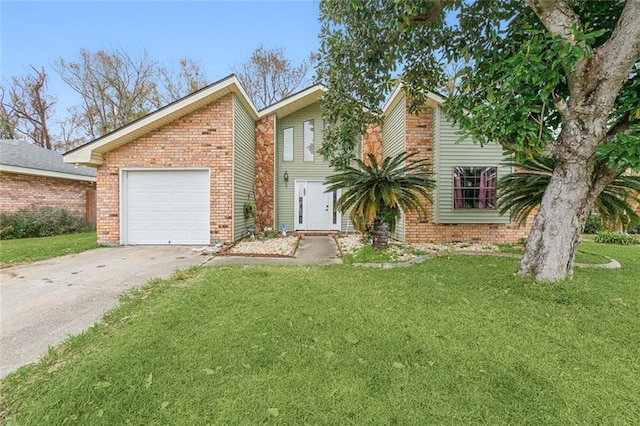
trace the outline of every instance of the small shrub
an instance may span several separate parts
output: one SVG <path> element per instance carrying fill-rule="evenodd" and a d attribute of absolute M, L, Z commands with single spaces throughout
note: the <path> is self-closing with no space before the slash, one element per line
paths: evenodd
<path fill-rule="evenodd" d="M 599 233 L 602 227 L 602 221 L 599 215 L 594 214 L 590 214 L 586 221 L 584 229 L 584 233 L 589 234 L 595 234 Z"/>
<path fill-rule="evenodd" d="M 39 208 L 25 209 L 12 212 L 0 212 L 0 239 L 4 240 L 11 239 L 41 237 L 72 233 L 86 231 L 92 229 L 92 225 L 82 216 L 77 214 L 71 213 L 64 208 L 43 207 Z"/>
<path fill-rule="evenodd" d="M 604 231 L 602 232 L 598 232 L 594 239 L 595 242 L 602 243 L 614 244 L 623 245 L 630 245 L 638 242 L 630 235 L 622 233 L 616 232 L 612 232 Z"/>

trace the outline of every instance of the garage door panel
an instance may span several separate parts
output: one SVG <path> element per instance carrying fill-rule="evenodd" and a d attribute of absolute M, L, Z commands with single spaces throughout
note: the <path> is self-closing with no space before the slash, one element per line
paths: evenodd
<path fill-rule="evenodd" d="M 127 210 L 123 216 L 125 221 L 123 225 L 126 230 L 124 244 L 209 244 L 210 191 L 209 174 L 208 170 L 137 170 L 127 172 L 123 208 Z"/>

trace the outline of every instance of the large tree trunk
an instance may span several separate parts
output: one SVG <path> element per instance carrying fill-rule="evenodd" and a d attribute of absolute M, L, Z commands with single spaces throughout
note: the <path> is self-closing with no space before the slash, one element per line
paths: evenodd
<path fill-rule="evenodd" d="M 519 271 L 521 275 L 533 274 L 537 281 L 558 281 L 573 273 L 574 258 L 582 231 L 591 206 L 590 188 L 591 176 L 584 164 L 576 162 L 557 165 L 547 187 L 539 210 L 529 235 L 525 252 L 521 262 Z"/>
<path fill-rule="evenodd" d="M 526 248 L 520 264 L 519 275 L 532 274 L 538 282 L 553 282 L 565 279 L 573 274 L 574 259 L 585 223 L 594 202 L 606 186 L 616 178 L 616 171 L 596 161 L 597 142 L 601 137 L 603 126 L 580 117 L 580 119 L 568 121 L 558 140 L 564 142 L 556 146 L 555 155 L 555 167 L 528 237 Z"/>
<path fill-rule="evenodd" d="M 640 11 L 640 0 L 628 0 L 610 38 L 594 50 L 593 55 L 588 55 L 574 63 L 569 60 L 563 63 L 570 95 L 566 98 L 559 97 L 555 98 L 555 105 L 562 118 L 561 130 L 557 140 L 547 148 L 555 161 L 555 168 L 533 225 L 519 271 L 522 275 L 532 273 L 537 281 L 559 281 L 572 274 L 575 254 L 583 227 L 593 201 L 615 177 L 614 170 L 596 169 L 596 154 L 598 145 L 606 141 L 608 132 L 616 133 L 622 129 L 607 129 L 615 101 L 640 54 L 640 22 L 637 18 Z M 562 39 L 565 44 L 580 46 L 583 42 L 575 39 L 574 28 L 582 28 L 579 17 L 574 13 L 568 0 L 526 0 L 548 31 Z"/>

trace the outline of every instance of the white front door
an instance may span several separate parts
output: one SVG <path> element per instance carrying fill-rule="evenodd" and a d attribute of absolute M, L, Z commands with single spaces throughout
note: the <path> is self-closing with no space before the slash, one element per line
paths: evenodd
<path fill-rule="evenodd" d="M 326 186 L 321 181 L 296 181 L 295 188 L 296 188 L 294 204 L 295 208 L 295 230 L 315 230 L 319 231 L 334 230 L 340 230 L 341 216 L 339 212 L 333 210 L 339 195 L 337 191 L 326 193 Z"/>

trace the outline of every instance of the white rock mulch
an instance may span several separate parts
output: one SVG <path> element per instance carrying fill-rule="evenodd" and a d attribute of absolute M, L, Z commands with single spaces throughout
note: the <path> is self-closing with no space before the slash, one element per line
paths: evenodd
<path fill-rule="evenodd" d="M 498 246 L 493 244 L 467 243 L 435 244 L 437 243 L 410 243 L 406 244 L 394 242 L 390 242 L 389 250 L 397 255 L 399 260 L 406 260 L 414 256 L 412 253 L 414 249 L 430 254 L 449 251 L 480 252 L 494 252 L 499 251 Z M 349 235 L 347 236 L 339 236 L 338 241 L 344 254 L 355 252 L 364 246 L 361 235 Z"/>
<path fill-rule="evenodd" d="M 294 254 L 297 244 L 298 237 L 294 236 L 290 236 L 284 237 L 258 239 L 253 240 L 247 239 L 243 240 L 229 249 L 228 254 L 234 254 L 259 255 L 267 255 L 290 256 Z"/>

